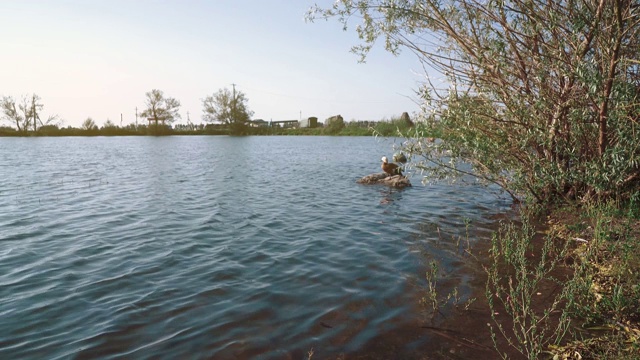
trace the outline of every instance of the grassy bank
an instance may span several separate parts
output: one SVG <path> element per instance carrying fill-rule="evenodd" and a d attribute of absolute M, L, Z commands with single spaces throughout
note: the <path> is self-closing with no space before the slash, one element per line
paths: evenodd
<path fill-rule="evenodd" d="M 504 224 L 493 238 L 487 272 L 486 295 L 493 320 L 490 326 L 496 349 L 505 358 L 508 350 L 514 349 L 528 359 L 550 358 L 557 359 L 639 359 L 640 353 L 640 206 L 636 201 L 625 204 L 610 202 L 604 204 L 567 206 L 550 211 L 542 220 L 539 212 L 525 211 L 521 215 L 522 225 Z M 493 314 L 507 314 L 507 318 L 499 318 Z"/>

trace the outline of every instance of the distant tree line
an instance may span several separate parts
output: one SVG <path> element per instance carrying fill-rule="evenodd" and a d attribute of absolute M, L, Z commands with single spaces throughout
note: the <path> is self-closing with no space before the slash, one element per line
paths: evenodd
<path fill-rule="evenodd" d="M 30 131 L 18 131 L 15 127 L 5 126 L 0 126 L 0 136 L 132 136 L 163 135 L 235 135 L 226 124 L 191 124 L 159 125 L 157 129 L 155 124 L 130 124 L 120 127 L 108 119 L 102 127 L 98 126 L 92 118 L 87 118 L 79 128 L 70 126 L 64 127 L 57 125 L 48 125 L 40 126 L 36 132 Z M 343 136 L 368 136 L 375 135 L 387 137 L 398 136 L 412 128 L 398 117 L 393 119 L 376 121 L 344 121 L 342 125 L 332 127 L 319 125 L 315 128 L 307 128 L 293 127 L 289 128 L 277 127 L 255 127 L 247 126 L 243 131 L 243 135 L 320 135 Z"/>
<path fill-rule="evenodd" d="M 100 128 L 92 118 L 87 118 L 79 129 L 71 127 L 61 128 L 62 120 L 56 115 L 50 115 L 44 120 L 42 114 L 44 106 L 39 96 L 35 94 L 23 96 L 17 100 L 11 96 L 3 96 L 0 101 L 0 120 L 10 125 L 0 126 L 0 134 L 5 136 L 44 135 L 48 136 L 61 135 L 168 135 L 174 132 L 171 127 L 172 123 L 181 118 L 179 111 L 181 105 L 179 100 L 165 95 L 163 91 L 154 89 L 145 94 L 145 109 L 139 114 L 142 118 L 142 124 L 131 124 L 121 128 L 108 119 Z M 220 123 L 223 127 L 202 126 L 198 129 L 192 123 L 186 127 L 180 127 L 181 132 L 193 132 L 243 134 L 247 132 L 250 119 L 253 113 L 248 106 L 248 99 L 242 91 L 236 91 L 234 86 L 233 92 L 225 88 L 203 99 L 203 119 L 210 124 Z"/>
<path fill-rule="evenodd" d="M 341 116 L 332 117 L 324 127 L 321 123 L 318 128 L 303 128 L 259 127 L 250 121 L 254 113 L 249 109 L 247 96 L 241 91 L 231 90 L 224 88 L 202 99 L 204 124 L 172 124 L 181 118 L 179 111 L 181 104 L 179 100 L 165 95 L 163 91 L 154 89 L 146 93 L 144 110 L 139 114 L 141 120 L 124 126 L 118 126 L 109 118 L 100 127 L 92 117 L 86 118 L 79 128 L 70 126 L 64 127 L 58 115 L 49 115 L 42 121 L 44 106 L 39 96 L 35 94 L 22 96 L 17 102 L 12 96 L 3 96 L 0 105 L 0 119 L 9 125 L 0 126 L 0 136 L 130 136 L 153 135 L 346 135 L 353 136 L 377 134 L 384 136 L 396 136 L 414 124 L 401 118 L 381 121 L 355 121 L 345 122 Z"/>

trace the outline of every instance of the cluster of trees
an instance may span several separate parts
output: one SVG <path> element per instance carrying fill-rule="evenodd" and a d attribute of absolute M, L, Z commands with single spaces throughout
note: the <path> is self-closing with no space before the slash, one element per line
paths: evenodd
<path fill-rule="evenodd" d="M 312 8 L 308 15 L 309 19 L 338 18 L 346 28 L 353 21 L 362 20 L 355 28 L 363 43 L 352 49 L 364 57 L 378 39 L 382 39 L 387 50 L 395 54 L 402 50 L 408 50 L 416 54 L 430 74 L 419 91 L 423 104 L 422 125 L 408 135 L 404 151 L 412 155 L 415 164 L 431 179 L 445 179 L 465 174 L 500 186 L 516 198 L 524 197 L 540 202 L 578 199 L 629 198 L 640 187 L 640 142 L 638 138 L 640 119 L 640 6 L 633 0 L 590 0 L 568 1 L 516 0 L 507 1 L 441 0 L 408 1 L 386 0 L 338 0 L 329 8 Z M 472 164 L 474 171 L 465 173 L 460 163 Z M 431 82 L 434 73 L 447 81 Z M 443 140 L 431 143 L 424 139 L 434 136 Z"/>
<path fill-rule="evenodd" d="M 237 93 L 234 86 L 233 92 L 226 88 L 221 89 L 217 92 L 202 99 L 203 109 L 203 118 L 206 122 L 211 123 L 217 122 L 228 126 L 231 134 L 242 134 L 246 129 L 253 113 L 248 107 L 248 99 L 244 93 L 239 90 Z M 163 126 L 167 123 L 171 124 L 176 120 L 181 118 L 179 113 L 180 103 L 177 99 L 165 96 L 162 91 L 155 89 L 146 93 L 146 109 L 139 115 L 153 121 L 157 130 L 160 121 Z"/>
<path fill-rule="evenodd" d="M 131 124 L 124 126 L 118 126 L 111 120 L 107 119 L 100 127 L 93 118 L 87 117 L 78 129 L 71 127 L 61 128 L 58 116 L 49 116 L 46 121 L 40 121 L 40 114 L 44 108 L 39 95 L 23 96 L 18 104 L 12 97 L 3 97 L 1 103 L 2 119 L 15 127 L 0 127 L 0 135 L 9 136 L 15 135 L 34 134 L 45 136 L 76 136 L 80 135 L 103 136 L 190 134 L 201 134 L 220 135 L 224 134 L 241 135 L 334 135 L 357 136 L 376 134 L 383 136 L 394 136 L 407 130 L 413 125 L 409 126 L 401 119 L 365 122 L 357 121 L 345 122 L 340 115 L 328 122 L 327 127 L 291 129 L 249 127 L 249 122 L 254 113 L 248 108 L 248 99 L 243 92 L 224 88 L 202 99 L 203 111 L 203 118 L 209 125 L 196 125 L 191 123 L 174 127 L 167 126 L 182 118 L 179 111 L 181 105 L 179 100 L 165 95 L 163 91 L 154 89 L 145 94 L 145 108 L 139 115 L 146 120 L 138 124 Z"/>
<path fill-rule="evenodd" d="M 222 124 L 228 127 L 230 134 L 241 134 L 245 132 L 253 113 L 248 107 L 248 99 L 243 92 L 224 88 L 211 95 L 206 97 L 202 100 L 204 117 L 205 122 Z M 0 102 L 0 119 L 14 126 L 19 133 L 30 132 L 36 133 L 43 127 L 58 127 L 61 119 L 56 115 L 49 116 L 44 122 L 40 115 L 44 107 L 39 96 L 34 94 L 30 96 L 22 96 L 19 102 L 10 96 L 4 96 Z M 163 91 L 154 89 L 145 94 L 145 108 L 139 115 L 152 122 L 153 126 L 140 126 L 144 130 L 154 134 L 166 134 L 167 125 L 181 118 L 179 111 L 181 105 L 179 100 L 165 95 Z M 108 133 L 127 134 L 139 133 L 138 127 L 116 131 L 117 127 L 111 120 L 107 120 L 101 129 Z M 97 133 L 100 129 L 93 119 L 89 117 L 83 122 L 81 129 L 87 132 Z"/>

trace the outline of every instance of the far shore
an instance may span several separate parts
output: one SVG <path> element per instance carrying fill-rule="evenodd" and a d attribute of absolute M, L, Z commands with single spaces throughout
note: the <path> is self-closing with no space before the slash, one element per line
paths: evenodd
<path fill-rule="evenodd" d="M 385 136 L 397 136 L 415 125 L 411 122 L 398 119 L 367 122 L 346 122 L 340 126 L 320 126 L 312 128 L 292 127 L 243 127 L 234 131 L 231 127 L 220 125 L 202 125 L 152 126 L 131 124 L 123 127 L 115 126 L 88 129 L 71 127 L 61 127 L 54 125 L 46 125 L 34 130 L 18 130 L 12 127 L 0 126 L 0 137 L 49 137 L 82 136 L 88 137 L 101 136 L 161 136 L 184 135 L 225 135 L 248 136 L 288 135 L 319 136 L 370 136 L 374 135 Z"/>

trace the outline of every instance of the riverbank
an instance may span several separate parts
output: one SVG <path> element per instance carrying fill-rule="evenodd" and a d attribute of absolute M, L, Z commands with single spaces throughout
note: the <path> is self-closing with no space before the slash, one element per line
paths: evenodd
<path fill-rule="evenodd" d="M 489 341 L 480 328 L 487 324 L 490 330 L 492 345 L 502 358 L 524 357 L 530 359 L 548 358 L 563 359 L 637 359 L 640 352 L 640 261 L 640 209 L 637 203 L 621 204 L 611 202 L 598 205 L 574 205 L 534 212 L 524 210 L 517 222 L 504 223 L 493 237 L 491 244 L 481 245 L 471 250 L 477 266 L 486 270 L 474 280 L 476 284 L 485 283 L 485 294 L 478 292 L 469 297 L 478 300 L 439 325 L 446 330 L 466 323 L 465 328 L 476 330 L 458 340 L 457 348 L 469 354 L 479 347 L 487 348 Z M 452 289 L 441 289 L 440 297 Z"/>
<path fill-rule="evenodd" d="M 566 207 L 555 211 L 549 216 L 548 221 L 551 231 L 568 244 L 570 249 L 565 259 L 567 264 L 573 271 L 573 278 L 562 286 L 566 303 L 562 310 L 571 322 L 570 340 L 558 346 L 551 346 L 549 350 L 561 359 L 576 358 L 578 353 L 584 359 L 592 358 L 603 359 L 637 359 L 640 352 L 640 256 L 640 205 L 633 199 L 628 205 L 612 202 L 599 205 Z"/>
<path fill-rule="evenodd" d="M 193 135 L 229 135 L 252 136 L 286 135 L 297 136 L 369 136 L 373 135 L 386 136 L 396 136 L 402 133 L 407 133 L 408 129 L 414 126 L 412 122 L 400 119 L 390 119 L 364 123 L 355 121 L 345 122 L 338 126 L 331 126 L 310 128 L 290 127 L 245 127 L 235 134 L 230 128 L 220 125 L 208 125 L 178 126 L 174 127 L 168 126 L 152 126 L 131 124 L 123 127 L 117 126 L 111 126 L 99 128 L 84 129 L 71 127 L 61 127 L 54 125 L 41 126 L 37 131 L 18 131 L 12 127 L 0 126 L 0 137 L 67 136 L 148 136 Z"/>
<path fill-rule="evenodd" d="M 637 205 L 609 203 L 602 205 L 574 205 L 550 209 L 519 209 L 519 214 L 514 217 L 508 214 L 500 219 L 491 241 L 475 241 L 471 247 L 462 246 L 461 262 L 465 265 L 457 270 L 456 277 L 469 279 L 463 285 L 468 291 L 459 292 L 461 284 L 444 273 L 436 261 L 426 272 L 427 286 L 422 302 L 424 320 L 421 329 L 439 339 L 422 346 L 419 353 L 428 355 L 428 359 L 471 359 L 475 358 L 530 359 L 637 359 L 640 352 L 640 252 L 640 210 Z M 370 343 L 368 350 L 382 354 L 381 359 L 393 353 L 382 339 Z M 416 333 L 408 331 L 404 336 L 408 339 Z M 470 223 L 466 234 L 474 234 Z M 469 242 L 461 237 L 460 243 Z"/>
<path fill-rule="evenodd" d="M 346 127 L 337 131 L 325 128 L 247 128 L 240 134 L 232 134 L 230 130 L 225 128 L 181 129 L 163 128 L 165 129 L 154 129 L 145 127 L 135 128 L 119 128 L 93 129 L 89 130 L 74 128 L 63 128 L 51 127 L 33 132 L 34 131 L 21 132 L 8 128 L 0 129 L 0 137 L 33 137 L 92 136 L 196 136 L 208 135 L 210 136 L 227 135 L 254 136 L 284 135 L 297 136 L 370 136 L 376 132 L 381 133 L 377 128 L 382 128 L 383 136 L 388 136 L 392 135 L 397 131 L 394 129 L 386 130 L 387 126 L 365 127 Z"/>

